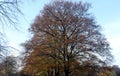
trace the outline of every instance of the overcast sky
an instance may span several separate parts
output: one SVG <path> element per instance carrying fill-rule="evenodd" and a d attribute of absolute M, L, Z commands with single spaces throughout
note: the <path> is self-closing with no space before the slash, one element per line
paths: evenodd
<path fill-rule="evenodd" d="M 90 10 L 90 11 L 94 16 L 97 23 L 98 24 L 102 27 L 102 32 L 105 36 L 109 42 L 112 49 L 111 51 L 114 56 L 115 60 L 114 64 L 116 64 L 120 66 L 120 43 L 119 45 L 120 41 L 120 0 L 82 0 L 82 1 L 91 3 L 92 7 Z M 6 34 L 9 42 L 9 46 L 10 45 L 20 50 L 22 50 L 21 46 L 19 45 L 22 43 L 23 43 L 30 38 L 30 33 L 28 32 L 28 28 L 29 28 L 31 23 L 34 21 L 35 17 L 36 16 L 37 16 L 42 8 L 43 8 L 44 4 L 46 4 L 50 2 L 52 0 L 34 0 L 34 1 L 32 0 L 27 2 L 27 0 L 26 1 L 26 2 L 22 4 L 21 9 L 22 10 L 24 14 L 24 18 L 20 16 L 19 19 L 20 20 L 18 26 L 20 29 L 20 31 L 16 31 L 15 29 L 7 29 Z M 79 0 L 71 0 L 74 1 L 81 1 Z"/>

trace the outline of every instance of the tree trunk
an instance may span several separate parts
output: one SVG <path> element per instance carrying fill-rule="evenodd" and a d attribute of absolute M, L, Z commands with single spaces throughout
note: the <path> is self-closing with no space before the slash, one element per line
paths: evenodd
<path fill-rule="evenodd" d="M 69 76 L 69 70 L 65 70 L 65 76 Z"/>

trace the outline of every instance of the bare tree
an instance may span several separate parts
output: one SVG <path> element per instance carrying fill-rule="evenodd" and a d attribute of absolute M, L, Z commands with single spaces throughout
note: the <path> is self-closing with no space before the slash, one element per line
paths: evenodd
<path fill-rule="evenodd" d="M 1 0 L 0 3 L 0 23 L 1 27 L 3 24 L 4 26 L 9 25 L 14 25 L 17 21 L 18 14 L 22 13 L 21 14 L 23 13 L 20 11 L 19 6 L 20 0 Z"/>
<path fill-rule="evenodd" d="M 11 69 L 11 72 L 14 65 L 15 66 L 13 63 L 8 56 L 10 55 L 10 52 L 14 49 L 12 47 L 8 46 L 7 45 L 7 40 L 4 34 L 6 33 L 2 32 L 6 30 L 5 28 L 8 28 L 9 25 L 11 27 L 12 25 L 15 29 L 18 21 L 18 15 L 22 14 L 21 10 L 19 9 L 19 5 L 21 2 L 21 0 L 0 0 L 0 62 L 4 61 L 2 62 L 4 63 L 0 63 L 2 64 L 0 67 L 1 69 L 3 66 L 3 69 L 6 68 L 5 71 L 6 69 L 5 75 L 6 76 L 7 76 L 7 73 L 6 72 L 8 72 L 8 68 L 9 66 L 7 65 L 10 65 L 11 68 L 9 68 L 9 73 Z M 9 62 L 10 60 L 11 62 Z"/>
<path fill-rule="evenodd" d="M 19 5 L 21 1 L 22 0 L 0 0 L 0 47 L 1 47 L 0 51 L 2 51 L 4 46 L 5 48 L 6 46 L 7 45 L 3 43 L 6 43 L 7 40 L 6 39 L 3 32 L 7 26 L 7 29 L 9 25 L 11 25 L 15 27 L 16 29 L 16 25 L 18 20 L 17 21 L 18 17 L 18 14 L 22 14 L 21 10 L 19 9 Z"/>

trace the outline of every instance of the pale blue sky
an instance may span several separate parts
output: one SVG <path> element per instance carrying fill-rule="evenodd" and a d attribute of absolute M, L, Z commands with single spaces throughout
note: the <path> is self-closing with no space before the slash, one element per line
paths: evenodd
<path fill-rule="evenodd" d="M 82 0 L 83 2 L 87 2 L 91 3 L 92 7 L 90 10 L 90 11 L 94 16 L 97 23 L 97 24 L 101 25 L 102 29 L 102 31 L 105 36 L 108 40 L 111 46 L 112 50 L 111 50 L 115 58 L 115 60 L 114 64 L 116 64 L 120 66 L 120 44 L 119 46 L 120 40 L 120 28 L 119 30 L 120 26 L 120 0 Z M 27 1 L 21 6 L 21 10 L 23 11 L 25 19 L 21 17 L 19 18 L 20 22 L 19 27 L 21 28 L 20 31 L 16 31 L 15 29 L 8 29 L 10 30 L 6 31 L 8 40 L 9 40 L 9 45 L 10 45 L 21 50 L 20 43 L 22 43 L 29 39 L 30 38 L 30 34 L 27 29 L 31 26 L 29 25 L 34 21 L 36 14 L 37 16 L 42 8 L 43 8 L 44 4 L 48 3 L 52 0 L 34 0 L 33 2 L 28 0 L 29 1 L 25 0 Z M 74 1 L 81 1 L 79 0 L 71 0 Z"/>

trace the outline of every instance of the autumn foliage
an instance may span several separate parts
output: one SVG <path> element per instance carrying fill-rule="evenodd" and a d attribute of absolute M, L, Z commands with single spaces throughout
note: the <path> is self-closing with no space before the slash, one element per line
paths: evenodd
<path fill-rule="evenodd" d="M 33 35 L 31 39 L 27 41 L 23 44 L 25 48 L 25 53 L 24 66 L 23 70 L 27 73 L 35 74 L 41 76 L 79 76 L 81 72 L 82 73 L 85 73 L 81 76 L 87 76 L 91 71 L 95 72 L 95 74 L 91 76 L 97 76 L 99 67 L 104 65 L 104 66 L 111 62 L 112 58 L 112 56 L 110 52 L 110 48 L 108 43 L 106 39 L 100 32 L 100 26 L 96 24 L 96 23 L 93 16 L 89 13 L 90 4 L 81 2 L 75 3 L 68 1 L 55 1 L 45 6 L 41 12 L 38 16 L 36 16 L 35 20 L 31 26 L 30 31 Z"/>

